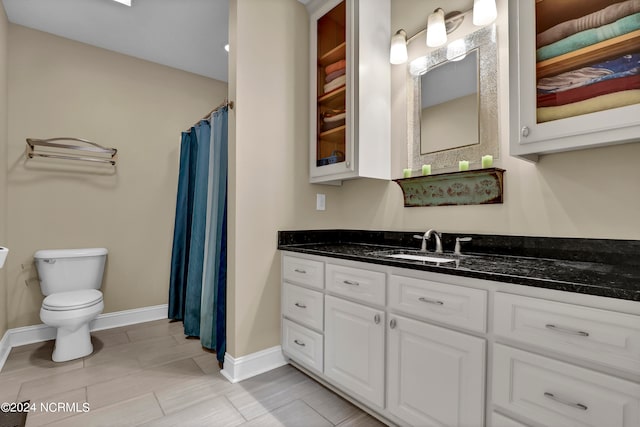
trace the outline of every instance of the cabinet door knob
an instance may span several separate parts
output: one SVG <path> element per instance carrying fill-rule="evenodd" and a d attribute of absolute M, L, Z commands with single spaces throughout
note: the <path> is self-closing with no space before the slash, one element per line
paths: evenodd
<path fill-rule="evenodd" d="M 395 329 L 396 325 L 396 321 L 395 319 L 391 319 L 390 322 L 390 327 L 391 329 Z"/>
<path fill-rule="evenodd" d="M 521 130 L 521 135 L 524 137 L 528 137 L 530 133 L 530 130 L 528 126 L 523 126 Z"/>
<path fill-rule="evenodd" d="M 296 302 L 294 305 L 297 307 L 305 309 L 308 307 L 304 304 Z"/>
<path fill-rule="evenodd" d="M 374 316 L 374 320 L 375 324 L 379 324 L 380 322 L 380 316 L 381 315 L 377 314 Z"/>
<path fill-rule="evenodd" d="M 305 347 L 306 345 L 305 343 L 300 341 L 296 339 L 295 338 L 294 343 L 298 345 L 298 346 Z"/>

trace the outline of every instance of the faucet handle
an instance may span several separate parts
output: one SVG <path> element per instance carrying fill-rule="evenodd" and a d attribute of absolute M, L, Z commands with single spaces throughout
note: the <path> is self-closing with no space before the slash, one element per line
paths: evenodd
<path fill-rule="evenodd" d="M 423 239 L 425 237 L 421 235 L 413 235 L 413 238 L 419 239 Z"/>
<path fill-rule="evenodd" d="M 457 237 L 456 240 L 456 242 L 454 250 L 454 254 L 457 255 L 461 255 L 461 242 L 468 242 L 472 240 L 472 238 L 470 237 Z"/>

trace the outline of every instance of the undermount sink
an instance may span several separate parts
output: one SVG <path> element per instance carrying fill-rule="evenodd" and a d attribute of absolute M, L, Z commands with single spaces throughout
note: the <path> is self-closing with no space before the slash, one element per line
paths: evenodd
<path fill-rule="evenodd" d="M 457 259 L 448 257 L 433 253 L 428 253 L 415 250 L 392 250 L 390 251 L 382 251 L 374 253 L 374 255 L 379 256 L 390 258 L 400 259 L 412 261 L 417 261 L 433 263 L 444 263 L 453 262 Z"/>
<path fill-rule="evenodd" d="M 408 260 L 421 261 L 437 263 L 453 262 L 456 259 L 448 258 L 442 258 L 430 256 L 423 255 L 403 254 L 393 254 L 389 255 L 386 255 L 386 257 L 404 259 Z"/>

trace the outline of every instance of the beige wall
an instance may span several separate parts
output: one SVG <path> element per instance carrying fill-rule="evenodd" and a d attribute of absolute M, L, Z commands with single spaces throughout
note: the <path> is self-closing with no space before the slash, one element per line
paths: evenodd
<path fill-rule="evenodd" d="M 104 289 L 105 313 L 166 303 L 167 299 L 179 156 L 180 133 L 222 101 L 227 93 L 227 85 L 221 82 L 90 46 L 11 24 L 9 28 L 9 85 L 8 222 L 7 243 L 12 252 L 6 270 L 8 274 L 8 327 L 39 324 L 39 309 L 42 298 L 32 262 L 33 253 L 41 248 L 108 247 L 109 253 Z M 58 136 L 82 137 L 118 149 L 119 159 L 117 168 L 87 166 L 78 163 L 39 159 L 24 161 L 25 137 L 48 138 Z"/>
<path fill-rule="evenodd" d="M 501 205 L 403 208 L 400 188 L 393 182 L 358 180 L 346 182 L 336 195 L 327 199 L 327 205 L 337 207 L 328 211 L 334 227 L 405 230 L 422 230 L 432 227 L 445 232 L 467 232 L 521 235 L 635 239 L 640 239 L 640 229 L 637 222 L 640 215 L 640 198 L 635 196 L 637 185 L 640 181 L 640 169 L 636 165 L 640 152 L 640 143 L 543 156 L 536 165 L 508 156 L 508 32 L 506 0 L 498 0 L 500 15 L 498 21 L 499 49 L 499 92 L 501 155 L 496 165 L 507 170 L 505 177 L 505 203 Z M 392 65 L 392 111 L 393 177 L 401 177 L 406 163 L 406 106 L 405 67 Z M 415 0 L 392 1 L 392 30 L 406 28 L 410 37 L 424 25 L 424 14 L 418 12 L 438 4 L 435 0 L 428 4 Z"/>
<path fill-rule="evenodd" d="M 7 120 L 7 75 L 8 53 L 7 49 L 8 37 L 8 23 L 4 8 L 0 4 L 0 246 L 7 246 L 6 235 L 7 199 L 7 136 L 8 129 Z M 0 340 L 7 329 L 6 275 L 6 268 L 0 269 Z"/>

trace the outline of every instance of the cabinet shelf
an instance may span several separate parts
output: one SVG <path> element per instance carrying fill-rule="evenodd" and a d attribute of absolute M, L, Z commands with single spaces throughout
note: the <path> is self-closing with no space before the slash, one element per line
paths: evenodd
<path fill-rule="evenodd" d="M 318 67 L 325 67 L 342 59 L 346 59 L 346 42 L 343 42 L 337 46 L 326 53 L 322 57 L 318 58 Z"/>
<path fill-rule="evenodd" d="M 328 103 L 336 99 L 341 96 L 344 97 L 344 96 L 346 92 L 346 86 L 344 85 L 328 93 L 322 95 L 318 97 L 318 103 Z"/>
<path fill-rule="evenodd" d="M 640 45 L 640 30 L 639 30 L 606 40 L 599 43 L 540 62 L 536 64 L 537 76 L 538 79 L 555 75 L 582 67 L 611 59 L 635 51 Z"/>
<path fill-rule="evenodd" d="M 346 125 L 343 125 L 324 132 L 320 132 L 319 136 L 320 140 L 319 142 L 328 141 L 335 142 L 344 141 L 344 133 L 346 129 Z"/>

